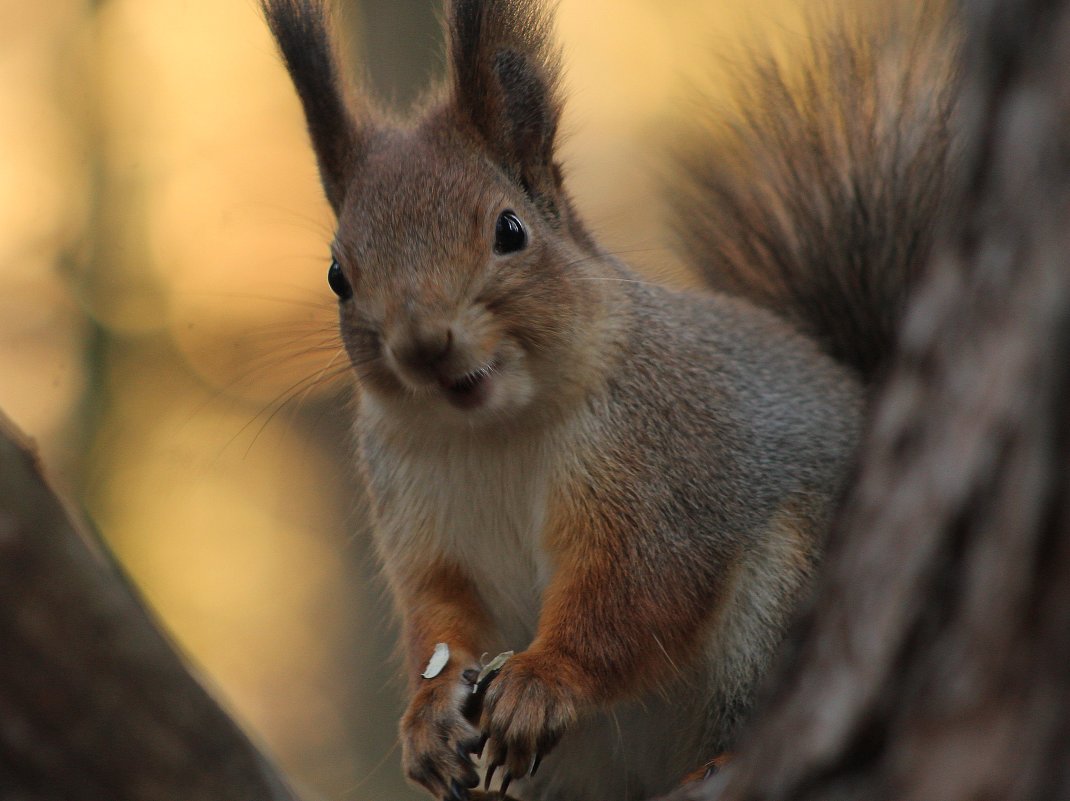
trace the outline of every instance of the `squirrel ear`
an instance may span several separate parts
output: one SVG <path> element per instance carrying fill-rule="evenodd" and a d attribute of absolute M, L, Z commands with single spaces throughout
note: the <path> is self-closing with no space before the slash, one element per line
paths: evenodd
<path fill-rule="evenodd" d="M 555 138 L 561 109 L 557 94 L 560 57 L 552 43 L 550 17 L 540 0 L 454 0 L 450 12 L 449 49 L 455 107 L 480 133 L 496 161 L 544 210 L 556 217 L 561 174 L 554 161 Z"/>
<path fill-rule="evenodd" d="M 336 214 L 340 211 L 348 184 L 362 147 L 363 135 L 347 102 L 330 36 L 330 17 L 325 0 L 260 0 L 269 27 L 277 43 L 302 104 L 326 196 Z"/>

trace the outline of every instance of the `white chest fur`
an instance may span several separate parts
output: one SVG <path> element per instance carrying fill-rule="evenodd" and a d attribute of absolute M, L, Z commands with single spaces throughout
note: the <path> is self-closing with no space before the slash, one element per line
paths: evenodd
<path fill-rule="evenodd" d="M 415 430 L 400 435 L 395 429 L 368 453 L 371 487 L 377 511 L 376 535 L 390 565 L 404 565 L 407 560 L 440 560 L 460 566 L 473 579 L 495 624 L 500 641 L 486 644 L 488 650 L 523 649 L 534 635 L 542 592 L 549 578 L 550 566 L 540 545 L 552 472 L 548 448 L 537 436 L 491 441 L 484 432 L 432 432 Z"/>

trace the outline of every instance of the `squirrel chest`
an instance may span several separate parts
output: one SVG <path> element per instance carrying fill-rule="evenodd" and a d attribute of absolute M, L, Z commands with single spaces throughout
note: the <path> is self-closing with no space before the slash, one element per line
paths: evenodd
<path fill-rule="evenodd" d="M 437 562 L 457 567 L 473 581 L 492 621 L 499 641 L 486 646 L 520 650 L 533 638 L 538 618 L 540 599 L 553 570 L 543 543 L 552 486 L 557 469 L 546 439 L 531 434 L 514 438 L 489 437 L 483 432 L 438 432 L 439 436 L 426 436 L 426 432 L 402 432 L 373 413 L 366 415 L 363 421 L 362 454 L 375 517 L 375 536 L 389 575 L 405 569 L 419 571 L 428 563 Z"/>

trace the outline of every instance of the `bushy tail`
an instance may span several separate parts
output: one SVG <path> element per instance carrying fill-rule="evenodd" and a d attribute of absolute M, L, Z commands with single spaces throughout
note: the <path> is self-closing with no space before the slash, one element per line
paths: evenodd
<path fill-rule="evenodd" d="M 755 61 L 740 80 L 734 106 L 705 110 L 700 124 L 679 150 L 672 197 L 675 225 L 685 257 L 718 289 L 747 298 L 782 315 L 819 340 L 828 353 L 872 379 L 893 351 L 897 324 L 909 292 L 919 276 L 951 197 L 955 156 L 953 124 L 957 82 L 957 42 L 947 10 L 881 12 L 877 18 L 810 25 L 814 32 L 797 58 L 771 56 Z"/>

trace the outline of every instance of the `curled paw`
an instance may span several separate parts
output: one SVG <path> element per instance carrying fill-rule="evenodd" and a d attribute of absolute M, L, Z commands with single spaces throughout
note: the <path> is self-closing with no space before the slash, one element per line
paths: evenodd
<path fill-rule="evenodd" d="M 490 789 L 496 775 L 500 777 L 500 792 L 504 795 L 512 782 L 534 774 L 538 769 L 542 758 L 557 742 L 566 729 L 574 723 L 579 711 L 574 685 L 566 679 L 566 672 L 552 660 L 527 652 L 511 658 L 485 691 L 480 725 L 486 738 L 487 770 L 484 787 Z"/>
<path fill-rule="evenodd" d="M 479 778 L 472 757 L 482 746 L 480 731 L 463 715 L 463 706 L 471 688 L 462 681 L 451 682 L 441 682 L 415 695 L 401 722 L 402 765 L 408 778 L 426 789 L 437 798 L 453 801 L 469 801 L 469 790 L 478 784 Z"/>

